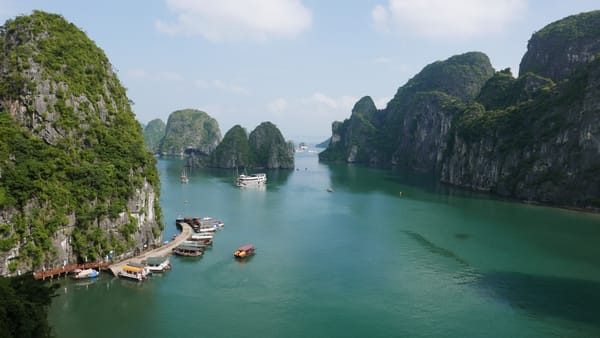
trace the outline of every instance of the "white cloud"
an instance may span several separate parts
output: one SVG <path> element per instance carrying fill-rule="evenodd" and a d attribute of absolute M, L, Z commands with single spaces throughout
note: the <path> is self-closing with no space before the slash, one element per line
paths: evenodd
<path fill-rule="evenodd" d="M 342 96 L 335 98 L 316 91 L 313 95 L 303 101 L 315 107 L 318 111 L 333 110 L 343 110 L 349 112 L 358 99 L 352 96 Z"/>
<path fill-rule="evenodd" d="M 148 78 L 148 75 L 146 71 L 142 69 L 133 69 L 126 72 L 126 76 L 130 78 L 137 79 L 144 79 Z"/>
<path fill-rule="evenodd" d="M 194 80 L 194 84 L 197 88 L 201 89 L 205 89 L 209 88 L 209 83 L 207 81 L 200 79 L 195 81 Z"/>
<path fill-rule="evenodd" d="M 276 98 L 266 103 L 267 110 L 276 118 L 289 117 L 297 121 L 300 116 L 310 123 L 317 121 L 328 123 L 349 117 L 352 109 L 358 98 L 348 95 L 343 95 L 338 97 L 334 97 L 318 92 L 316 92 L 307 97 L 295 98 L 284 98 L 282 97 Z"/>
<path fill-rule="evenodd" d="M 497 0 L 493 1 L 481 0 L 388 0 L 387 4 L 375 6 L 372 11 L 372 17 L 375 28 L 383 32 L 414 33 L 420 36 L 436 38 L 466 38 L 493 33 L 503 32 L 515 18 L 524 13 L 527 6 L 527 0 Z"/>
<path fill-rule="evenodd" d="M 391 59 L 387 57 L 377 57 L 373 59 L 373 62 L 377 64 L 387 64 L 391 62 Z"/>
<path fill-rule="evenodd" d="M 312 12 L 304 6 L 301 0 L 223 0 L 219 1 L 209 0 L 166 0 L 167 7 L 176 15 L 175 20 L 168 22 L 158 19 L 155 24 L 156 29 L 167 34 L 177 35 L 200 36 L 211 41 L 244 40 L 262 41 L 274 38 L 286 38 L 293 37 L 310 28 L 312 21 Z"/>
<path fill-rule="evenodd" d="M 307 141 L 306 136 L 311 140 L 320 142 L 331 134 L 331 122 L 336 121 L 343 120 L 350 117 L 352 108 L 358 98 L 348 95 L 336 96 L 336 97 L 325 94 L 321 92 L 316 92 L 310 95 L 302 97 L 294 97 L 290 98 L 278 97 L 266 102 L 265 106 L 270 115 L 266 120 L 270 120 L 278 126 L 286 138 L 298 141 Z"/>
<path fill-rule="evenodd" d="M 161 71 L 156 74 L 157 79 L 163 81 L 180 81 L 184 80 L 184 77 L 178 73 L 170 71 Z"/>
<path fill-rule="evenodd" d="M 170 82 L 183 81 L 184 77 L 180 74 L 176 72 L 170 71 L 161 71 L 149 72 L 143 69 L 131 69 L 126 72 L 126 77 L 137 80 L 161 81 L 163 82 L 165 81 Z"/>
<path fill-rule="evenodd" d="M 214 89 L 218 90 L 242 95 L 246 95 L 249 94 L 249 90 L 242 86 L 238 84 L 236 80 L 229 82 L 217 79 L 213 80 L 208 80 L 198 79 L 194 81 L 194 85 L 198 88 L 203 90 L 210 89 Z"/>
<path fill-rule="evenodd" d="M 267 103 L 267 109 L 271 112 L 275 114 L 280 114 L 284 112 L 287 108 L 288 107 L 288 103 L 286 99 L 282 98 L 277 98 Z"/>

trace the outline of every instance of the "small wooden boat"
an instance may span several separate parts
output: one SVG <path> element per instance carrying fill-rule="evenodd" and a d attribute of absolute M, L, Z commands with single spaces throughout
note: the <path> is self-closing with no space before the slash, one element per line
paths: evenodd
<path fill-rule="evenodd" d="M 99 274 L 99 272 L 93 269 L 85 269 L 75 272 L 73 278 L 78 279 L 94 278 L 98 276 Z"/>
<path fill-rule="evenodd" d="M 173 254 L 174 254 L 182 256 L 201 256 L 203 253 L 203 248 L 201 247 L 185 245 L 180 245 L 172 249 Z"/>
<path fill-rule="evenodd" d="M 119 276 L 124 278 L 131 279 L 139 281 L 142 281 L 148 278 L 148 274 L 144 266 L 139 264 L 138 264 L 129 263 L 124 266 L 123 265 L 122 271 L 118 272 Z"/>
<path fill-rule="evenodd" d="M 234 256 L 237 258 L 246 258 L 254 255 L 256 250 L 254 246 L 249 244 L 250 245 L 245 245 L 238 248 L 238 250 L 234 252 Z"/>
<path fill-rule="evenodd" d="M 182 171 L 180 178 L 181 182 L 184 183 L 188 183 L 189 181 L 189 177 L 188 179 L 187 173 L 185 169 L 185 167 Z"/>

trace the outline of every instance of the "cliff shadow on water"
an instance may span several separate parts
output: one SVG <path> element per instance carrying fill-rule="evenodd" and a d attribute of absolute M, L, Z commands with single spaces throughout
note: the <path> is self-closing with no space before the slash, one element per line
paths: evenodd
<path fill-rule="evenodd" d="M 585 323 L 600 328 L 600 318 L 597 310 L 600 306 L 600 281 L 587 280 L 554 276 L 539 275 L 510 271 L 493 271 L 485 272 L 474 268 L 466 260 L 447 248 L 441 247 L 420 234 L 412 231 L 403 231 L 407 236 L 414 240 L 429 253 L 452 260 L 457 263 L 457 270 L 453 277 L 455 283 L 469 286 L 478 289 L 486 296 L 500 302 L 507 303 L 514 308 L 538 316 L 547 316 Z"/>
<path fill-rule="evenodd" d="M 550 276 L 537 275 L 506 271 L 493 271 L 481 275 L 474 284 L 491 297 L 508 302 L 513 307 L 538 315 L 556 317 L 588 324 L 600 328 L 600 318 L 598 312 L 600 305 L 600 282 L 596 281 Z"/>
<path fill-rule="evenodd" d="M 432 173 L 418 171 L 404 167 L 388 167 L 384 168 L 371 166 L 365 164 L 332 162 L 321 162 L 328 170 L 332 187 L 342 187 L 349 190 L 353 193 L 366 194 L 376 192 L 395 197 L 404 197 L 413 199 L 447 203 L 450 198 L 454 201 L 462 199 L 499 200 L 509 200 L 509 199 L 483 192 L 475 191 L 446 184 L 442 182 Z"/>

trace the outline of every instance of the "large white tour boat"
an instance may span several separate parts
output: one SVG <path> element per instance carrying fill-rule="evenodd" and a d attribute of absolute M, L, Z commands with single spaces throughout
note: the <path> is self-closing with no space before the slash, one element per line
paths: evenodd
<path fill-rule="evenodd" d="M 239 187 L 248 187 L 261 186 L 265 184 L 267 180 L 266 174 L 264 173 L 256 173 L 258 174 L 247 175 L 243 174 L 238 176 L 236 180 L 236 185 Z"/>

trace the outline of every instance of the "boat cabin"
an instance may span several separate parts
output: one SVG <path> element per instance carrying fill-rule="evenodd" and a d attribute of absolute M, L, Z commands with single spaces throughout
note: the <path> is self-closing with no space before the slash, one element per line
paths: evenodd
<path fill-rule="evenodd" d="M 251 256 L 255 254 L 255 247 L 252 245 L 245 245 L 240 247 L 239 247 L 237 251 L 234 254 L 235 257 L 239 258 L 243 258 Z"/>
<path fill-rule="evenodd" d="M 122 269 L 119 273 L 120 276 L 126 278 L 132 279 L 140 281 L 145 280 L 147 277 L 147 272 L 142 264 L 129 263 L 125 265 L 124 265 Z"/>
<path fill-rule="evenodd" d="M 150 257 L 143 261 L 142 260 L 142 264 L 145 264 L 146 271 L 147 270 L 151 272 L 163 272 L 171 269 L 171 265 L 168 257 Z"/>
<path fill-rule="evenodd" d="M 182 256 L 201 256 L 203 253 L 204 248 L 199 246 L 180 245 L 172 249 L 172 253 Z"/>

